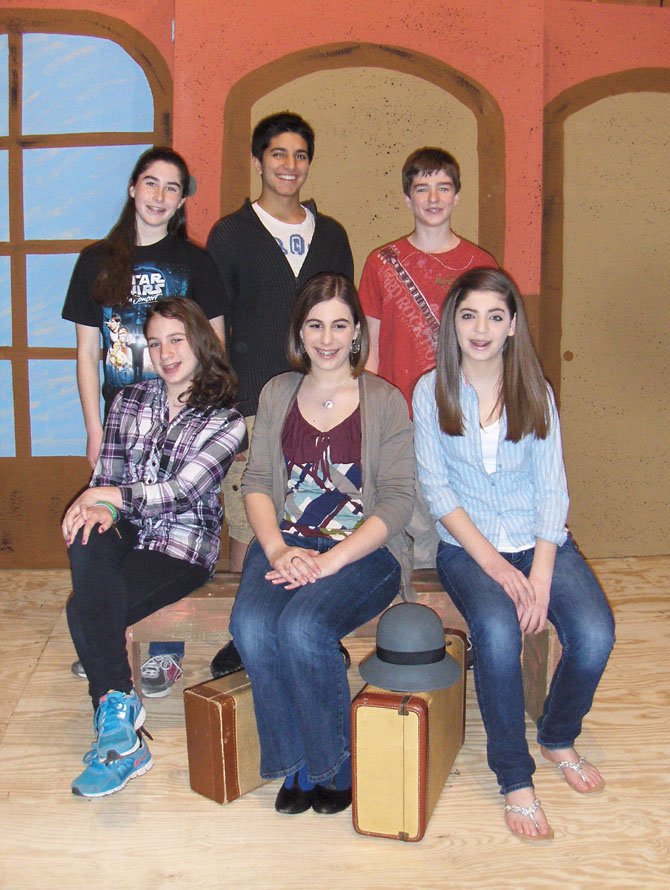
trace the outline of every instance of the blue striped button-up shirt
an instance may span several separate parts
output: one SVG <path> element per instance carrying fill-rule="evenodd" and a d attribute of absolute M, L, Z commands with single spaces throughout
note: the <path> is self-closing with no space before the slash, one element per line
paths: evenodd
<path fill-rule="evenodd" d="M 475 390 L 461 376 L 460 393 L 465 432 L 463 436 L 449 436 L 440 431 L 435 393 L 436 371 L 431 371 L 420 379 L 414 391 L 413 404 L 418 477 L 431 514 L 437 520 L 461 506 L 485 538 L 496 547 L 503 527 L 511 545 L 516 548 L 534 546 L 536 537 L 561 545 L 567 538 L 565 524 L 568 507 L 567 485 L 563 460 L 559 420 L 553 397 L 550 392 L 551 420 L 548 436 L 543 441 L 529 434 L 517 443 L 506 441 L 506 414 L 502 412 L 495 472 L 489 475 L 484 466 L 481 443 L 478 400 Z M 459 545 L 438 520 L 437 529 L 442 541 Z"/>
<path fill-rule="evenodd" d="M 238 411 L 223 408 L 202 410 L 186 407 L 169 423 L 165 385 L 161 379 L 153 379 L 123 388 L 115 398 L 106 423 L 100 456 L 90 486 L 118 486 L 121 492 L 124 517 L 140 527 L 137 548 L 155 550 L 203 567 L 212 572 L 218 559 L 222 512 L 219 500 L 220 483 L 245 437 L 246 426 Z"/>

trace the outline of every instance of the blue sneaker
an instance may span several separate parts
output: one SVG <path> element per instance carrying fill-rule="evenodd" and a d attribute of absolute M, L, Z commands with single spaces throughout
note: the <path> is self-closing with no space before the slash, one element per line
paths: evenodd
<path fill-rule="evenodd" d="M 86 768 L 72 783 L 72 791 L 75 795 L 90 798 L 94 798 L 110 795 L 122 789 L 130 780 L 142 775 L 152 768 L 153 760 L 147 744 L 141 740 L 136 751 L 109 764 L 103 763 L 98 759 L 95 744 L 83 758 Z"/>
<path fill-rule="evenodd" d="M 97 756 L 100 761 L 109 763 L 136 751 L 140 744 L 138 732 L 146 717 L 146 712 L 141 701 L 134 690 L 126 694 L 113 689 L 101 698 L 94 718 L 94 727 L 97 734 Z"/>

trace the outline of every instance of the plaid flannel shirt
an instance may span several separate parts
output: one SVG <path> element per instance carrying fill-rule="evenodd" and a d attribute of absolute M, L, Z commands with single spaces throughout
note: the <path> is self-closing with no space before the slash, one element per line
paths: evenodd
<path fill-rule="evenodd" d="M 219 538 L 223 515 L 219 500 L 220 484 L 244 439 L 246 430 L 244 420 L 237 411 L 223 408 L 202 410 L 186 407 L 169 423 L 166 388 L 162 380 L 153 379 L 123 388 L 115 398 L 106 423 L 101 451 L 90 486 L 118 486 L 121 492 L 124 517 L 140 527 L 137 548 L 155 550 L 213 571 L 219 555 Z"/>

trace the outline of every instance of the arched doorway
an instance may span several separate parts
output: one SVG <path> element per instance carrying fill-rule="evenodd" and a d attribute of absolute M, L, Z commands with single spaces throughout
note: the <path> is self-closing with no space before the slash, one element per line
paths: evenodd
<path fill-rule="evenodd" d="M 666 236 L 670 222 L 670 190 L 667 177 L 667 147 L 670 142 L 670 69 L 641 69 L 590 80 L 561 94 L 546 108 L 543 257 L 541 319 L 544 361 L 555 388 L 560 389 L 565 452 L 573 504 L 569 521 L 578 541 L 590 557 L 666 553 L 670 536 L 667 505 L 670 494 L 668 476 L 670 412 L 667 401 L 668 330 L 670 323 L 667 294 L 670 267 Z"/>
<path fill-rule="evenodd" d="M 364 44 L 336 44 L 312 48 L 285 56 L 250 73 L 231 88 L 225 107 L 222 186 L 222 213 L 230 212 L 240 205 L 248 193 L 250 178 L 249 147 L 252 126 L 256 118 L 300 99 L 299 107 L 292 107 L 314 123 L 317 136 L 316 163 L 310 179 L 325 212 L 335 216 L 348 227 L 357 260 L 357 272 L 368 249 L 409 229 L 407 216 L 394 217 L 400 210 L 400 166 L 411 149 L 435 142 L 453 152 L 465 168 L 463 202 L 467 209 L 467 191 L 476 197 L 469 215 L 463 215 L 463 235 L 475 238 L 503 263 L 505 224 L 505 163 L 503 119 L 498 105 L 483 87 L 435 58 L 401 48 Z M 355 168 L 359 157 L 361 178 L 343 172 Z M 344 157 L 340 170 L 327 158 L 335 159 L 338 153 Z M 379 224 L 379 217 L 391 218 L 390 229 Z M 455 139 L 462 148 L 461 157 L 451 144 Z M 371 102 L 365 103 L 365 96 L 374 96 L 374 117 Z M 323 113 L 323 126 L 319 128 L 320 106 Z M 323 134 L 324 147 L 319 144 L 319 132 Z M 368 230 L 365 238 L 360 235 L 364 225 Z M 405 98 L 405 113 L 398 112 Z"/>

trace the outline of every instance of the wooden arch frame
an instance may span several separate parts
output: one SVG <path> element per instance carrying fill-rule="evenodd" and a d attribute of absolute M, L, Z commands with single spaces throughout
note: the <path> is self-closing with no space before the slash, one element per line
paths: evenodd
<path fill-rule="evenodd" d="M 478 139 L 479 210 L 479 239 L 502 263 L 505 243 L 505 162 L 504 123 L 501 110 L 491 95 L 479 84 L 438 59 L 399 47 L 358 43 L 340 43 L 315 47 L 292 53 L 259 68 L 240 79 L 229 92 L 224 111 L 224 130 L 221 197 L 222 213 L 226 214 L 238 208 L 246 198 L 250 172 L 251 109 L 257 100 L 272 90 L 299 77 L 322 70 L 357 67 L 384 68 L 421 78 L 450 93 L 472 111 L 476 118 Z"/>
<path fill-rule="evenodd" d="M 544 369 L 556 392 L 560 395 L 563 280 L 564 179 L 565 151 L 564 124 L 571 115 L 600 100 L 625 93 L 656 92 L 670 92 L 670 68 L 640 68 L 615 73 L 587 80 L 562 92 L 545 107 L 544 122 L 543 165 L 543 217 L 540 314 L 540 339 Z"/>
<path fill-rule="evenodd" d="M 68 563 L 58 529 L 62 510 L 75 491 L 85 483 L 91 472 L 84 457 L 32 457 L 29 403 L 29 360 L 34 359 L 75 359 L 75 348 L 28 347 L 26 258 L 29 254 L 70 253 L 81 251 L 91 240 L 43 239 L 25 240 L 23 197 L 23 154 L 26 148 L 51 148 L 110 145 L 170 144 L 172 137 L 173 86 L 170 71 L 158 49 L 135 28 L 113 17 L 88 11 L 73 11 L 34 9 L 0 9 L 0 33 L 8 35 L 9 81 L 8 135 L 0 137 L 0 149 L 7 150 L 9 174 L 9 240 L 0 244 L 0 255 L 10 257 L 12 288 L 12 346 L 0 347 L 0 358 L 12 361 L 16 457 L 0 458 L 4 484 L 0 493 L 0 567 L 50 568 Z M 22 133 L 22 60 L 23 35 L 30 33 L 81 35 L 107 39 L 116 43 L 141 67 L 152 94 L 154 112 L 151 131 L 50 134 Z"/>
<path fill-rule="evenodd" d="M 9 34 L 10 71 L 10 90 L 15 90 L 14 72 L 21 66 L 20 48 L 15 39 L 26 33 L 51 33 L 100 37 L 111 40 L 121 46 L 140 66 L 147 77 L 154 101 L 154 130 L 166 143 L 171 140 L 172 130 L 171 121 L 172 117 L 173 91 L 172 80 L 168 66 L 156 47 L 140 32 L 123 21 L 103 14 L 84 11 L 33 9 L 0 9 L 0 33 Z M 19 106 L 19 96 L 14 94 L 10 114 Z M 37 144 L 33 139 L 24 144 L 31 146 Z M 67 134 L 71 137 L 77 134 Z"/>

